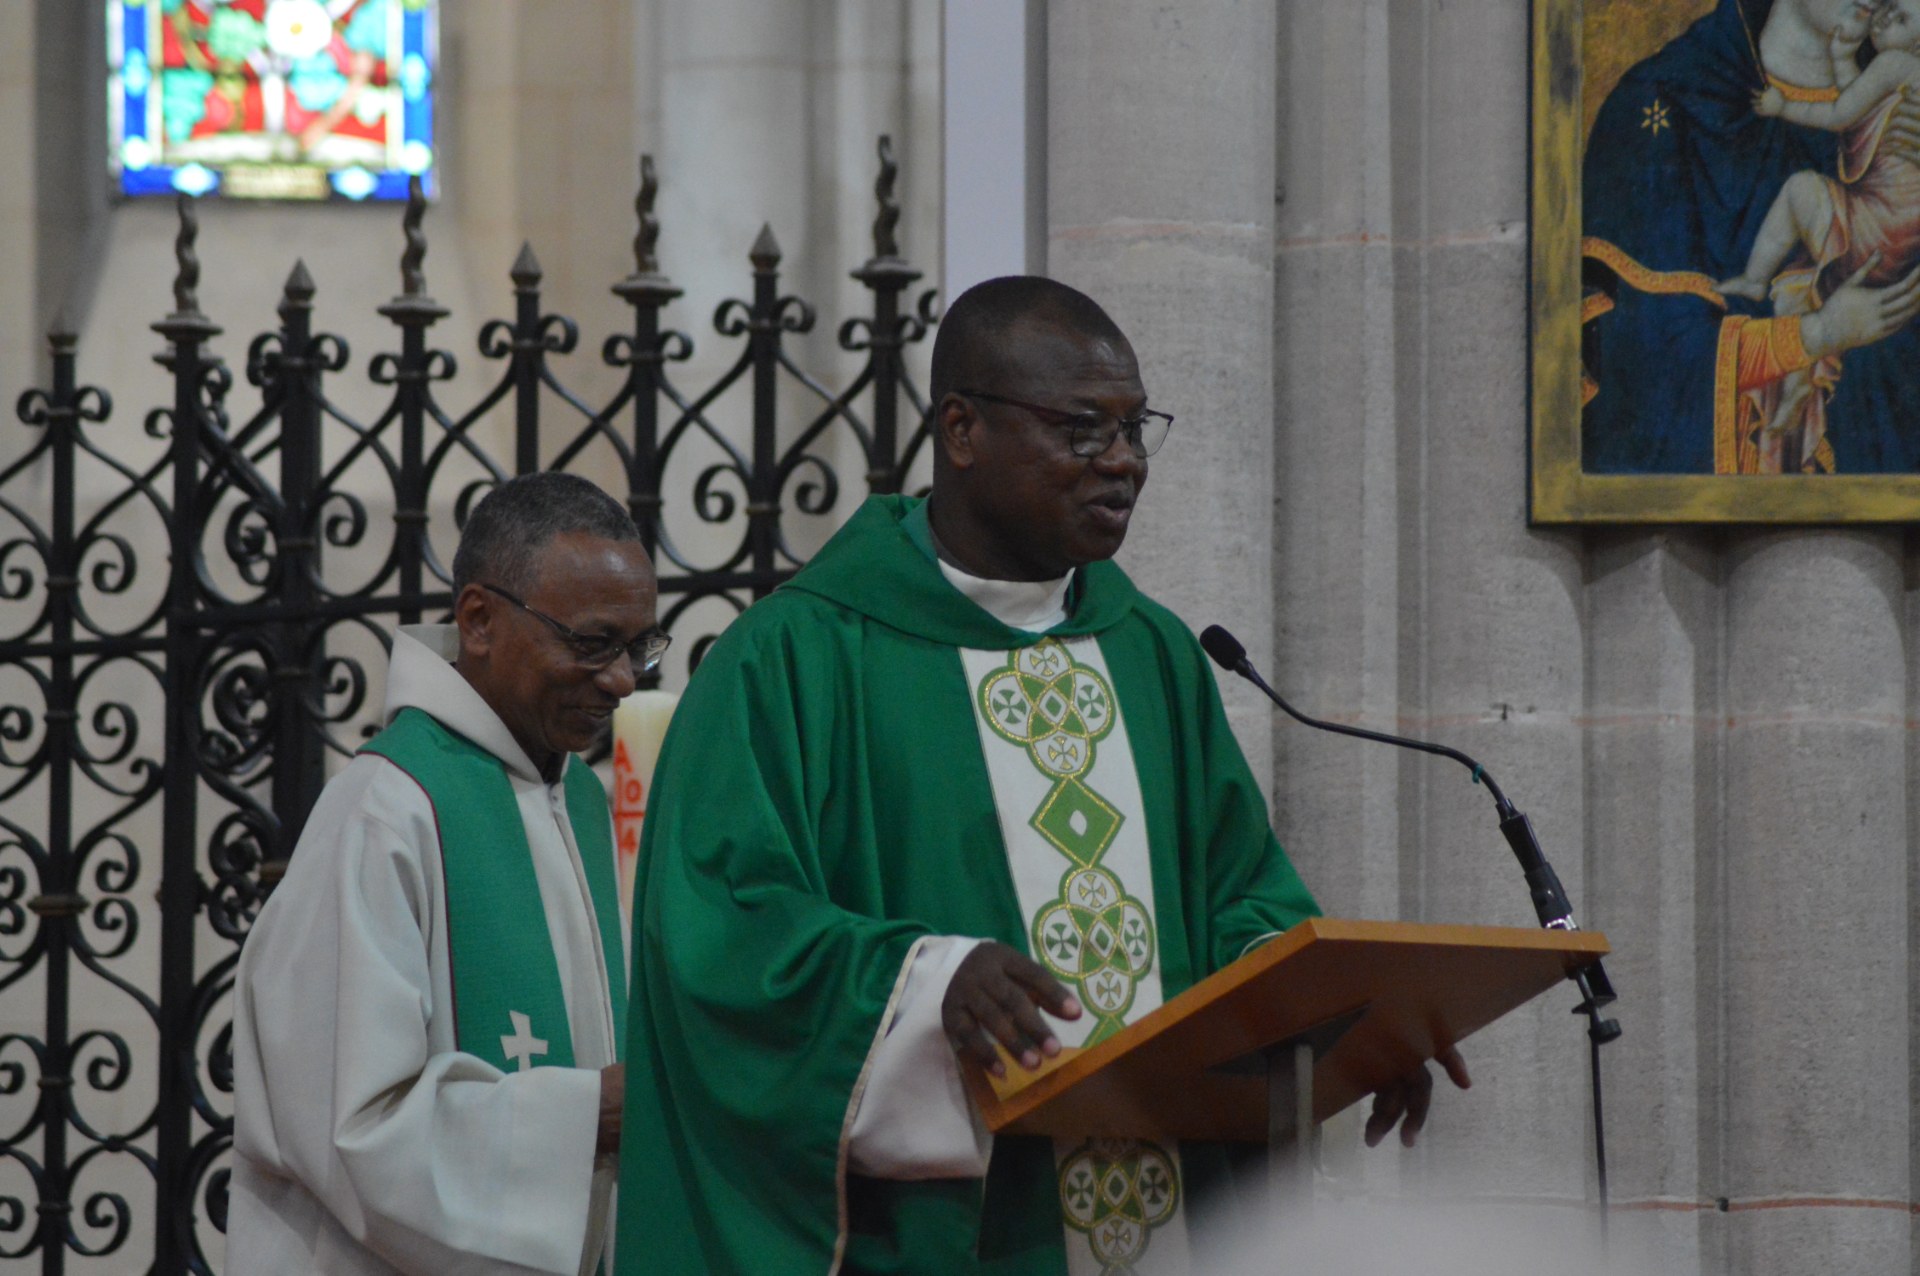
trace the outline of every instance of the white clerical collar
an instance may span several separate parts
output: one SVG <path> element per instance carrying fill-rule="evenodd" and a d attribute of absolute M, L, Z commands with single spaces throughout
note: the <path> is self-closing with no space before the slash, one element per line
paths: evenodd
<path fill-rule="evenodd" d="M 1040 581 L 1014 581 L 992 580 L 971 575 L 942 558 L 938 560 L 940 569 L 950 584 L 1001 623 L 1011 628 L 1029 632 L 1044 632 L 1066 621 L 1068 614 L 1066 603 L 1073 578 L 1072 571 L 1056 580 Z"/>

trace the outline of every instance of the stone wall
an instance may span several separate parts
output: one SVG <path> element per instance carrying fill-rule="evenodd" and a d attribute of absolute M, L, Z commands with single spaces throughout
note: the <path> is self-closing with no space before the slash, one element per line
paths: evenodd
<path fill-rule="evenodd" d="M 1919 554 L 1904 531 L 1540 530 L 1526 526 L 1528 6 L 1518 0 L 1288 0 L 1182 6 L 1115 0 L 1054 6 L 1049 34 L 1050 271 L 1106 299 L 1136 339 L 1152 399 L 1182 416 L 1145 499 L 1126 565 L 1195 626 L 1225 619 L 1303 711 L 1449 742 L 1480 758 L 1533 820 L 1585 923 L 1609 933 L 1624 1039 L 1606 1051 L 1614 1243 L 1625 1252 L 1660 1252 L 1660 1270 L 1747 1274 L 1920 1272 L 1914 1261 L 1911 868 Z M 1532 925 L 1525 891 L 1484 793 L 1451 763 L 1309 732 L 1228 688 L 1249 755 L 1271 759 L 1277 828 L 1330 913 L 1424 921 Z M 1468 1042 L 1474 1090 L 1442 1094 L 1420 1149 L 1360 1157 L 1362 1191 L 1558 1216 L 1580 1236 L 1594 1192 L 1584 1033 L 1555 993 Z"/>

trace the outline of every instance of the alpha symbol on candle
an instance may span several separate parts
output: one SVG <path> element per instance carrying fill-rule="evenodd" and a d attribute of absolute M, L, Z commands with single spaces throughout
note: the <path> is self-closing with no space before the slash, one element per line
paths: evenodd
<path fill-rule="evenodd" d="M 615 795 L 613 814 L 619 853 L 628 857 L 637 855 L 641 822 L 645 814 L 645 783 L 637 773 L 627 743 L 623 740 L 616 740 L 614 757 Z"/>

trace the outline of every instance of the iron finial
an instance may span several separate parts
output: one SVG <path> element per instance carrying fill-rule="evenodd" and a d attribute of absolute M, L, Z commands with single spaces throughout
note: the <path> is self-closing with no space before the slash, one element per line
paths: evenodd
<path fill-rule="evenodd" d="M 534 252 L 529 241 L 523 241 L 520 251 L 510 271 L 510 277 L 518 290 L 529 291 L 537 288 L 543 279 L 543 269 Z"/>
<path fill-rule="evenodd" d="M 874 188 L 879 210 L 872 225 L 874 255 L 850 276 L 872 288 L 896 293 L 921 275 L 900 257 L 896 229 L 902 211 L 895 195 L 895 185 L 899 170 L 890 135 L 881 134 L 876 146 L 881 167 Z"/>
<path fill-rule="evenodd" d="M 427 250 L 427 241 L 422 227 L 427 204 L 419 174 L 410 176 L 408 200 L 403 222 L 403 230 L 407 245 L 401 261 L 404 297 L 425 296 L 425 279 L 423 265 Z"/>
<path fill-rule="evenodd" d="M 174 311 L 152 327 L 179 346 L 197 343 L 221 331 L 199 310 L 197 292 L 201 266 L 195 250 L 199 230 L 195 202 L 184 194 L 177 197 L 179 228 L 174 245 L 177 270 L 173 285 Z M 161 355 L 163 362 L 172 356 Z"/>
<path fill-rule="evenodd" d="M 198 313 L 197 290 L 200 274 L 200 264 L 195 249 L 198 232 L 198 222 L 193 200 L 184 193 L 177 197 L 177 207 L 180 226 L 175 243 L 175 255 L 178 268 L 173 286 L 176 314 Z"/>
<path fill-rule="evenodd" d="M 385 306 L 378 308 L 380 313 L 403 325 L 428 325 L 449 313 L 426 294 L 426 283 L 423 265 L 427 250 L 427 241 L 422 227 L 427 204 L 420 175 L 410 176 L 408 200 L 402 224 L 406 245 L 401 261 L 402 293 Z"/>
<path fill-rule="evenodd" d="M 898 258 L 899 252 L 895 231 L 900 215 L 900 209 L 894 195 L 894 187 L 899 168 L 895 161 L 890 135 L 882 134 L 878 140 L 878 153 L 880 169 L 875 188 L 879 211 L 873 224 L 873 235 L 876 259 Z"/>
<path fill-rule="evenodd" d="M 297 259 L 283 289 L 285 299 L 289 303 L 304 306 L 310 303 L 316 292 L 316 285 L 303 259 Z"/>
<path fill-rule="evenodd" d="M 658 274 L 658 262 L 656 248 L 660 227 L 655 211 L 655 203 L 659 187 L 653 158 L 649 153 L 640 156 L 640 185 L 635 204 L 638 221 L 638 230 L 633 243 L 637 275 Z"/>
<path fill-rule="evenodd" d="M 634 204 L 638 225 L 633 245 L 636 268 L 630 276 L 613 286 L 612 291 L 632 305 L 658 307 L 683 294 L 660 272 L 656 246 L 660 228 L 655 208 L 659 185 L 653 157 L 649 154 L 641 154 L 639 163 L 640 185 Z"/>
<path fill-rule="evenodd" d="M 749 259 L 758 272 L 772 271 L 779 265 L 782 255 L 780 247 L 771 230 L 770 224 L 764 224 L 750 251 Z"/>

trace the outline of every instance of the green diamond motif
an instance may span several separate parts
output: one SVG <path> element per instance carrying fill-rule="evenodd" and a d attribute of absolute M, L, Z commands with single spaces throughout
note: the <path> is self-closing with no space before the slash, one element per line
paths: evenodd
<path fill-rule="evenodd" d="M 1031 821 L 1032 826 L 1064 853 L 1082 865 L 1091 864 L 1108 849 L 1123 822 L 1120 814 L 1077 781 L 1069 780 L 1061 783 Z"/>

